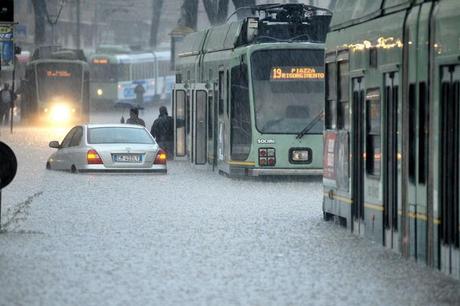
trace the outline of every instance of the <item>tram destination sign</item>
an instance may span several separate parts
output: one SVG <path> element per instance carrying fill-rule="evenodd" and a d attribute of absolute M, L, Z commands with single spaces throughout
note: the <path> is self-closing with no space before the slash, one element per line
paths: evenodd
<path fill-rule="evenodd" d="M 318 71 L 318 68 L 310 67 L 272 67 L 270 79 L 272 81 L 282 81 L 305 80 L 323 80 L 325 77 L 325 73 L 321 71 Z"/>

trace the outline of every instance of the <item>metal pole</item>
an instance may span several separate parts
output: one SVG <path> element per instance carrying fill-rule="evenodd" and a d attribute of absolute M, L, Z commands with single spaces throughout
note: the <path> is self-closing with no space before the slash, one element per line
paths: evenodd
<path fill-rule="evenodd" d="M 15 51 L 16 53 L 15 46 L 13 43 L 13 65 L 12 82 L 11 93 L 12 91 L 10 106 L 10 133 L 13 134 L 14 109 L 15 103 L 15 87 L 16 67 L 16 56 Z"/>
<path fill-rule="evenodd" d="M 80 0 L 76 0 L 76 15 L 77 23 L 76 40 L 76 45 L 77 49 L 80 49 L 81 45 L 80 40 L 80 33 L 81 17 L 80 4 Z"/>

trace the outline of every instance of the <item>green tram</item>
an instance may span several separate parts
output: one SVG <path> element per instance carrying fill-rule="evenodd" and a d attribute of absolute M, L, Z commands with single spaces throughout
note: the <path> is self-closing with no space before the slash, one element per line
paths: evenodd
<path fill-rule="evenodd" d="M 335 218 L 355 233 L 381 243 L 389 248 L 460 278 L 459 222 L 460 178 L 460 2 L 456 0 L 424 1 L 418 0 L 368 0 L 353 4 L 346 0 L 338 0 L 326 43 L 326 94 L 324 164 L 324 192 L 323 211 L 326 219 Z"/>
<path fill-rule="evenodd" d="M 25 71 L 25 77 L 21 82 L 21 89 L 23 96 L 21 103 L 21 120 L 49 125 L 59 124 L 57 125 L 66 124 L 72 122 L 87 122 L 89 118 L 89 66 L 82 50 L 65 49 L 54 46 L 49 47 L 40 47 L 35 50 L 31 60 L 27 65 Z"/>
<path fill-rule="evenodd" d="M 254 10 L 256 16 L 187 35 L 180 46 L 176 63 L 176 82 L 173 93 L 173 110 L 175 126 L 175 159 L 189 159 L 193 165 L 204 165 L 230 176 L 291 175 L 322 175 L 324 85 L 324 42 L 331 17 L 330 11 L 300 4 L 256 6 Z"/>

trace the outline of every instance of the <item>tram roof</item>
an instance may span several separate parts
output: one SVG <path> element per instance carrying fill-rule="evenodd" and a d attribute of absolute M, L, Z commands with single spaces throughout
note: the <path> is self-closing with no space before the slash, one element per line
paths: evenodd
<path fill-rule="evenodd" d="M 348 0 L 338 0 L 336 4 L 331 23 L 331 30 L 336 30 L 354 25 L 355 24 L 361 23 L 379 16 L 391 13 L 408 7 L 413 4 L 423 2 L 423 0 L 356 0 L 352 1 Z"/>
<path fill-rule="evenodd" d="M 254 16 L 241 20 L 232 22 L 189 34 L 179 43 L 177 47 L 179 56 L 183 56 L 197 55 L 201 53 L 207 53 L 249 46 L 255 44 L 263 44 L 277 42 L 306 42 L 323 43 L 327 32 L 332 13 L 328 10 L 311 6 L 300 4 L 272 4 L 270 5 L 255 6 L 254 11 L 265 11 L 265 15 Z M 270 35 L 271 31 L 282 36 Z"/>

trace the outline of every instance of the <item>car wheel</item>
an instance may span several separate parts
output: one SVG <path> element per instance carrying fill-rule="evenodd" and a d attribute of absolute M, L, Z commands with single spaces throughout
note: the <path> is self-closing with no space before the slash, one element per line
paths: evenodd
<path fill-rule="evenodd" d="M 75 174 L 79 172 L 78 171 L 75 165 L 72 165 L 71 168 L 71 173 Z"/>
<path fill-rule="evenodd" d="M 48 161 L 46 164 L 46 168 L 47 170 L 51 170 L 51 165 Z"/>

